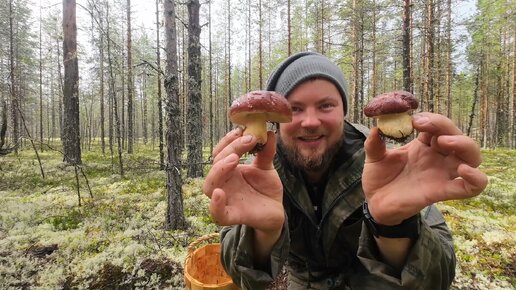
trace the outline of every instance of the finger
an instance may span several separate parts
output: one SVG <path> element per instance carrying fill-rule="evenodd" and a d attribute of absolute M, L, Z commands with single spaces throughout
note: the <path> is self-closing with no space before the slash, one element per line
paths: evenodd
<path fill-rule="evenodd" d="M 449 178 L 452 179 L 459 177 L 460 177 L 460 174 L 458 173 L 458 169 L 461 164 L 464 164 L 464 161 L 458 158 L 453 154 L 448 154 L 444 159 L 444 163 L 441 165 L 443 170 L 445 170 L 449 174 Z"/>
<path fill-rule="evenodd" d="M 267 131 L 268 136 L 268 140 L 264 147 L 261 151 L 256 154 L 256 158 L 254 160 L 254 164 L 257 168 L 265 170 L 268 170 L 273 168 L 273 162 L 274 156 L 276 152 L 276 138 L 275 134 L 271 131 Z"/>
<path fill-rule="evenodd" d="M 425 112 L 419 113 L 413 116 L 413 127 L 421 133 L 418 136 L 418 140 L 425 144 L 430 145 L 432 136 L 449 135 L 462 135 L 462 131 L 449 119 L 443 115 Z"/>
<path fill-rule="evenodd" d="M 224 148 L 234 141 L 237 138 L 242 136 L 243 130 L 239 127 L 232 130 L 225 135 L 218 143 L 213 150 L 212 155 L 212 159 L 214 159 L 222 150 Z"/>
<path fill-rule="evenodd" d="M 203 187 L 203 192 L 211 199 L 213 192 L 216 188 L 222 187 L 225 182 L 229 179 L 234 172 L 234 169 L 238 166 L 239 162 L 239 155 L 235 154 L 231 154 L 225 158 L 215 163 L 210 170 L 207 175 L 204 182 Z"/>
<path fill-rule="evenodd" d="M 380 137 L 378 130 L 375 126 L 371 130 L 365 142 L 364 147 L 366 155 L 365 163 L 372 163 L 380 161 L 385 157 L 386 153 L 386 146 Z"/>
<path fill-rule="evenodd" d="M 473 197 L 481 193 L 486 187 L 488 183 L 487 177 L 484 173 L 477 169 L 469 166 L 465 164 L 461 164 L 457 170 L 460 177 L 450 181 L 446 183 L 444 188 L 446 196 L 445 195 L 444 200 L 457 199 L 461 199 Z"/>
<path fill-rule="evenodd" d="M 448 153 L 452 153 L 472 167 L 478 167 L 481 162 L 481 154 L 479 145 L 472 139 L 466 136 L 462 135 L 456 135 L 452 136 L 447 135 L 443 136 L 439 136 L 437 139 L 437 145 Z"/>
<path fill-rule="evenodd" d="M 422 143 L 428 146 L 430 146 L 433 135 L 427 132 L 420 132 L 417 137 L 417 141 L 418 140 Z"/>
<path fill-rule="evenodd" d="M 445 156 L 451 154 L 452 154 L 452 152 L 444 148 L 442 148 L 438 142 L 438 136 L 432 136 L 431 139 L 430 144 L 430 148 L 431 146 L 432 150 L 436 151 L 442 155 Z"/>
<path fill-rule="evenodd" d="M 226 205 L 226 197 L 225 193 L 222 189 L 218 188 L 214 190 L 212 197 L 210 201 L 209 209 L 210 213 L 216 224 L 225 226 L 234 224 L 238 223 L 239 219 L 237 213 L 230 207 Z"/>
<path fill-rule="evenodd" d="M 235 139 L 221 150 L 214 158 L 213 161 L 215 163 L 225 158 L 231 154 L 235 153 L 240 157 L 251 150 L 255 147 L 257 142 L 257 138 L 253 135 L 245 135 Z"/>

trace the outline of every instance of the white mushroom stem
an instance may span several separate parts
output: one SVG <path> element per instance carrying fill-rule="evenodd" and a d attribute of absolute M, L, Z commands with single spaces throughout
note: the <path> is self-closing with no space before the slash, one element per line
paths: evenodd
<path fill-rule="evenodd" d="M 254 120 L 250 120 L 244 125 L 246 126 L 244 130 L 243 135 L 255 135 L 258 141 L 258 144 L 265 144 L 267 141 L 267 125 L 266 120 L 257 116 L 252 119 Z"/>
<path fill-rule="evenodd" d="M 403 138 L 411 134 L 413 130 L 412 119 L 411 115 L 407 112 L 403 113 L 395 114 L 390 114 L 377 116 L 377 125 L 381 132 L 385 135 L 393 137 L 398 139 Z"/>

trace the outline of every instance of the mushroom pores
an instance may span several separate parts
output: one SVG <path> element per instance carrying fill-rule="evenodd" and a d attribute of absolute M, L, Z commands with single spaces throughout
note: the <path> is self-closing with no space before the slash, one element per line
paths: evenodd
<path fill-rule="evenodd" d="M 377 125 L 382 134 L 395 140 L 403 140 L 411 134 L 413 130 L 412 121 L 411 116 L 407 113 L 401 113 L 399 114 L 394 114 L 382 115 L 377 118 Z"/>
<path fill-rule="evenodd" d="M 258 144 L 256 148 L 258 151 L 267 141 L 267 122 L 280 123 L 284 123 L 291 122 L 292 118 L 292 110 L 290 105 L 286 98 L 280 94 L 272 91 L 252 91 L 234 100 L 230 106 L 228 114 L 231 122 L 244 127 L 243 135 L 255 135 L 258 140 Z"/>
<path fill-rule="evenodd" d="M 412 93 L 404 91 L 394 91 L 379 95 L 374 98 L 368 103 L 364 109 L 364 114 L 369 117 L 377 118 L 377 126 L 383 136 L 390 138 L 399 142 L 403 141 L 411 134 L 413 130 L 411 112 L 418 108 L 418 102 Z"/>

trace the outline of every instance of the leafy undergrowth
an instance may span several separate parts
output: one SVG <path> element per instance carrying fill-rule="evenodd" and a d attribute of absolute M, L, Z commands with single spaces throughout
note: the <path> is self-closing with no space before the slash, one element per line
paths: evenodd
<path fill-rule="evenodd" d="M 83 152 L 84 169 L 92 191 L 91 198 L 85 179 L 80 177 L 81 206 L 79 206 L 74 167 L 64 165 L 58 152 L 46 151 L 41 153 L 46 178 L 42 178 L 33 152 L 28 150 L 0 158 L 0 289 L 184 289 L 183 266 L 187 246 L 197 238 L 220 229 L 212 223 L 207 211 L 208 201 L 201 192 L 202 179 L 184 179 L 184 209 L 189 225 L 187 231 L 167 231 L 164 226 L 167 203 L 164 172 L 158 170 L 157 152 L 139 148 L 137 153 L 125 156 L 125 177 L 119 176 L 117 164 L 112 164 L 111 158 L 96 151 Z M 489 188 L 480 196 L 470 200 L 439 203 L 454 234 L 458 261 L 457 276 L 453 289 L 513 289 L 516 285 L 516 250 L 515 224 L 516 152 L 507 150 L 484 151 L 485 161 L 482 168 L 490 177 Z"/>

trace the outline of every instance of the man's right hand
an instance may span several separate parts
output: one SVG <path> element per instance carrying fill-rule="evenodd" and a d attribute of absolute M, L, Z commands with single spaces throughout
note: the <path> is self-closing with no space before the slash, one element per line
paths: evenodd
<path fill-rule="evenodd" d="M 252 164 L 238 164 L 241 156 L 253 149 L 257 142 L 255 137 L 250 135 L 242 136 L 242 129 L 234 129 L 222 138 L 213 151 L 213 165 L 206 178 L 203 187 L 203 191 L 210 199 L 210 212 L 216 223 L 220 225 L 227 225 L 244 224 L 253 228 L 262 234 L 276 236 L 280 233 L 284 222 L 284 211 L 282 203 L 283 188 L 281 182 L 272 162 L 275 154 L 275 136 L 272 132 L 268 132 L 268 141 L 262 151 L 258 152 Z"/>

